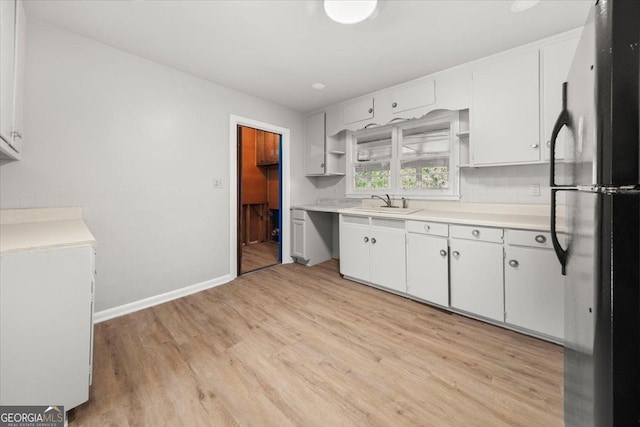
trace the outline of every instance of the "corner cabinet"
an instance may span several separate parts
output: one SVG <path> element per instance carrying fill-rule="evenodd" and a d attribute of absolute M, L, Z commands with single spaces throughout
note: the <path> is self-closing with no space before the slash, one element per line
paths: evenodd
<path fill-rule="evenodd" d="M 0 159 L 19 160 L 21 155 L 23 136 L 23 96 L 25 49 L 25 16 L 24 7 L 21 1 L 9 0 L 0 2 Z"/>
<path fill-rule="evenodd" d="M 540 132 L 539 55 L 538 50 L 535 50 L 475 68 L 473 72 L 472 107 L 472 161 L 474 165 L 516 163 L 528 163 L 540 161 Z"/>
<path fill-rule="evenodd" d="M 340 222 L 340 273 L 344 276 L 360 280 L 395 291 L 406 292 L 406 282 L 405 223 L 401 220 L 396 220 L 355 216 L 341 215 Z"/>
<path fill-rule="evenodd" d="M 45 403 L 57 403 L 69 410 L 88 400 L 91 380 L 93 337 L 94 251 L 90 244 L 69 247 L 16 253 L 1 254 L 0 262 L 0 405 L 41 405 Z"/>

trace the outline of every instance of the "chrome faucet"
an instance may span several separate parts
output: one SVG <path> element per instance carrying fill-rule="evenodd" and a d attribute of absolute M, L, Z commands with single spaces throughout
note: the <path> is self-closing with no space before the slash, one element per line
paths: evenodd
<path fill-rule="evenodd" d="M 392 204 L 389 194 L 385 194 L 386 198 L 386 199 L 380 196 L 376 195 L 372 195 L 371 198 L 377 198 L 381 200 L 385 203 L 386 207 L 393 207 Z"/>

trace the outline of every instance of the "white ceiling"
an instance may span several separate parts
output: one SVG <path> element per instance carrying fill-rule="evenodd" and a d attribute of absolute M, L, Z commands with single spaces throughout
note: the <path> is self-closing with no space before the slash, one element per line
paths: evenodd
<path fill-rule="evenodd" d="M 123 1 L 51 0 L 26 2 L 27 14 L 122 50 L 299 111 L 306 112 L 440 70 L 580 26 L 585 22 L 592 0 L 545 0 L 531 10 L 517 14 L 510 12 L 511 0 L 381 1 L 373 18 L 356 25 L 341 25 L 329 20 L 325 15 L 320 0 L 279 1 Z M 311 89 L 311 82 L 325 82 L 327 87 L 323 92 Z"/>

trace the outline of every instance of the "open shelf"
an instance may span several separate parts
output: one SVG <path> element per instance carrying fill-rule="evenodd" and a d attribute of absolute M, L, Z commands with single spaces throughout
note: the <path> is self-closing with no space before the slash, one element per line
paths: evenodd
<path fill-rule="evenodd" d="M 329 154 L 338 155 L 345 155 L 346 153 L 345 151 L 333 150 L 332 150 L 328 152 Z"/>
<path fill-rule="evenodd" d="M 461 131 L 456 133 L 456 136 L 459 137 L 468 137 L 470 133 L 470 131 L 468 130 L 464 131 Z"/>

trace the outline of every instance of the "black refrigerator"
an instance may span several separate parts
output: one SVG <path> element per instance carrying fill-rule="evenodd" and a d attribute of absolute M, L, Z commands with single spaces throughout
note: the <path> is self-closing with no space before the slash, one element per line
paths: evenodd
<path fill-rule="evenodd" d="M 565 420 L 566 426 L 640 426 L 640 180 L 639 107 L 640 85 L 640 0 L 601 0 L 595 2 L 583 31 L 566 83 L 559 90 L 563 90 L 563 109 L 551 135 L 551 224 L 553 244 L 565 276 L 565 331 L 564 376 Z M 561 132 L 565 133 L 565 162 L 555 164 L 556 139 Z M 562 210 L 560 204 L 565 207 L 564 229 L 560 226 Z"/>

